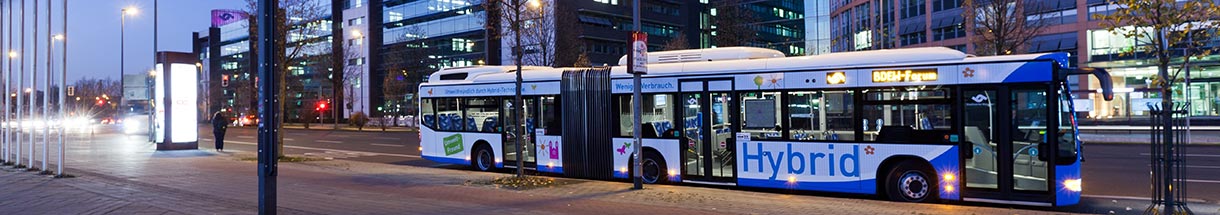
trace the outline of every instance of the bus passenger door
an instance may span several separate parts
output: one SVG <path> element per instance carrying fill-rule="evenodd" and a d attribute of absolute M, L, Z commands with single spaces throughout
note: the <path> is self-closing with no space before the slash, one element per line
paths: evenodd
<path fill-rule="evenodd" d="M 1048 176 L 1053 165 L 1048 165 L 1047 158 L 1053 149 L 1045 137 L 1049 125 L 1048 118 L 1047 93 L 1046 89 L 1035 87 L 978 86 L 980 87 L 963 87 L 961 95 L 963 121 L 961 146 L 962 156 L 963 199 L 969 201 L 995 202 L 1000 200 L 1004 203 L 1035 205 L 1049 204 L 1052 200 L 1049 188 Z"/>
<path fill-rule="evenodd" d="M 682 163 L 683 179 L 689 181 L 722 182 L 731 182 L 735 180 L 736 162 L 732 121 L 729 117 L 736 106 L 731 92 L 732 80 L 718 80 L 700 81 L 682 81 L 681 85 L 682 119 L 682 140 L 683 144 Z"/>
<path fill-rule="evenodd" d="M 516 141 L 513 137 L 516 128 L 516 110 L 517 106 L 512 105 L 515 99 L 510 97 L 503 100 L 503 105 L 501 114 L 503 123 L 503 137 L 502 146 L 503 152 L 501 152 L 505 167 L 511 168 L 515 166 L 518 158 Z M 524 114 L 524 141 L 522 144 L 522 156 L 526 168 L 536 167 L 536 142 L 535 131 L 537 127 L 537 111 L 538 109 L 536 97 L 523 97 L 525 109 Z"/>

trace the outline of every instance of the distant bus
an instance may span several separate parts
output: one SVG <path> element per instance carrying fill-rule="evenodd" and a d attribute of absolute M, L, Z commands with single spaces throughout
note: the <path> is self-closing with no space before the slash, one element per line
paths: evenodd
<path fill-rule="evenodd" d="M 975 57 L 948 48 L 919 48 L 837 53 L 814 56 L 789 57 L 770 49 L 735 47 L 650 53 L 649 73 L 642 78 L 643 104 L 643 171 L 645 183 L 687 183 L 880 195 L 894 201 L 923 202 L 942 200 L 1045 206 L 1077 205 L 1081 195 L 1081 149 L 1067 76 L 1090 74 L 1100 78 L 1104 97 L 1112 98 L 1109 76 L 1104 70 L 1068 68 L 1069 55 L 1062 53 Z M 511 132 L 513 98 L 516 88 L 513 66 L 482 66 L 441 70 L 420 86 L 422 156 L 435 162 L 468 165 L 480 171 L 516 167 L 516 159 L 524 159 L 525 168 L 577 178 L 605 179 L 628 178 L 633 168 L 632 81 L 624 67 L 574 68 L 525 67 L 523 77 L 526 141 L 521 155 L 517 155 Z"/>

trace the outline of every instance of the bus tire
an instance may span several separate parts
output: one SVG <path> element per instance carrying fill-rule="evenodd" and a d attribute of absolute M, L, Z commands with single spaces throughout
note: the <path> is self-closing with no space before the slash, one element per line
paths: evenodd
<path fill-rule="evenodd" d="M 655 152 L 646 150 L 643 156 L 643 163 L 641 164 L 643 168 L 643 182 L 649 184 L 659 184 L 668 182 L 668 176 L 666 163 L 660 155 Z M 634 171 L 635 165 L 631 162 L 628 174 L 628 178 L 634 178 Z"/>
<path fill-rule="evenodd" d="M 906 160 L 900 162 L 892 168 L 890 168 L 886 178 L 884 187 L 886 197 L 892 201 L 911 202 L 929 202 L 935 199 L 938 194 L 937 189 L 938 184 L 937 180 L 928 168 L 912 160 Z"/>
<path fill-rule="evenodd" d="M 494 154 L 490 148 L 486 146 L 482 145 L 478 145 L 473 152 L 471 163 L 472 168 L 479 171 L 490 171 L 494 170 L 495 166 Z"/>

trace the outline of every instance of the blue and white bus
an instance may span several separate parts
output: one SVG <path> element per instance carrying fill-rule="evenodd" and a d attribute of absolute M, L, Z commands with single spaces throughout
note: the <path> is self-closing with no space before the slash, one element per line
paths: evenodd
<path fill-rule="evenodd" d="M 1081 195 L 1081 150 L 1067 77 L 1087 74 L 1110 80 L 1104 70 L 1068 68 L 1069 55 L 1062 53 L 975 57 L 948 48 L 921 48 L 837 53 L 815 56 L 785 57 L 782 53 L 769 49 L 736 47 L 658 52 L 649 54 L 649 73 L 642 78 L 642 166 L 646 183 L 688 183 L 880 195 L 896 201 L 923 202 L 941 200 L 1046 206 L 1077 205 Z M 632 82 L 624 67 L 572 68 L 527 67 L 522 70 L 524 105 L 513 105 L 516 69 L 511 66 L 482 66 L 441 70 L 420 86 L 422 156 L 435 162 L 469 165 L 480 171 L 516 167 L 516 159 L 524 159 L 524 168 L 571 177 L 598 179 L 628 178 L 633 167 Z M 526 142 L 519 156 L 511 137 L 512 107 L 524 107 Z M 1101 82 L 1104 97 L 1111 97 L 1109 82 Z"/>

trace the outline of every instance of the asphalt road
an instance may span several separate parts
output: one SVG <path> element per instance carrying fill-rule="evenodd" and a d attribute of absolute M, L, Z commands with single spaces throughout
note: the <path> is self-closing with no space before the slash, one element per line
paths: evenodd
<path fill-rule="evenodd" d="M 1123 145 L 1087 145 L 1085 150 L 1084 177 L 1085 199 L 1081 206 L 1059 210 L 1079 212 L 1104 213 L 1111 211 L 1119 213 L 1139 212 L 1150 197 L 1148 145 Z M 420 158 L 418 134 L 414 132 L 363 132 L 287 129 L 285 136 L 285 154 L 303 154 L 336 159 L 402 165 L 444 168 L 465 168 L 459 166 L 439 164 Z M 1220 206 L 1220 146 L 1189 146 L 1184 150 L 1188 195 L 1188 202 L 1210 212 Z M 252 128 L 231 128 L 226 136 L 226 150 L 255 151 L 257 132 Z M 212 149 L 211 130 L 202 127 L 200 134 L 208 135 L 200 144 L 201 148 Z"/>

